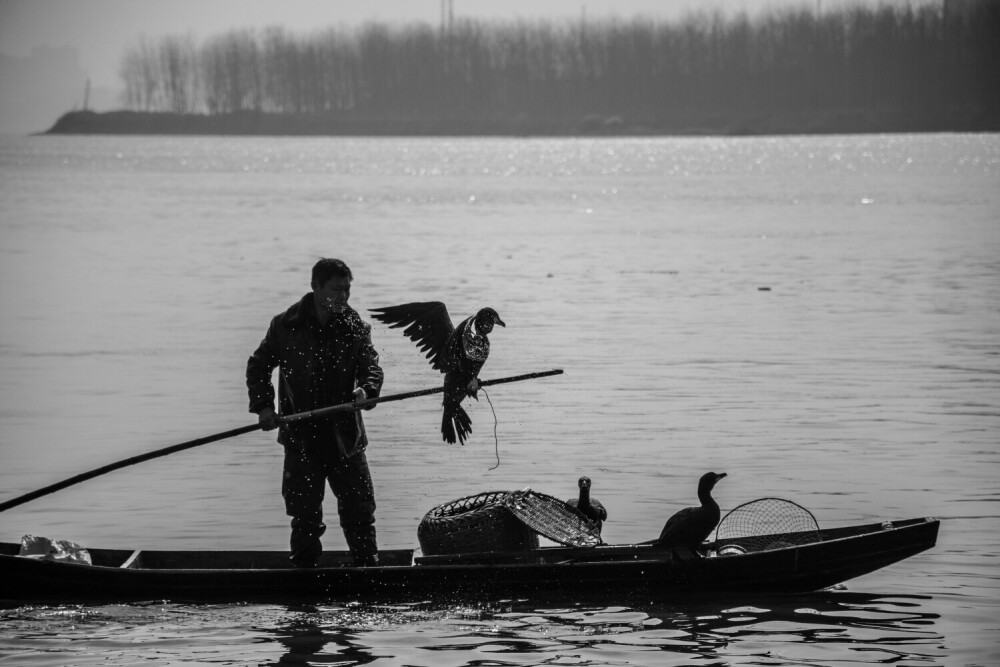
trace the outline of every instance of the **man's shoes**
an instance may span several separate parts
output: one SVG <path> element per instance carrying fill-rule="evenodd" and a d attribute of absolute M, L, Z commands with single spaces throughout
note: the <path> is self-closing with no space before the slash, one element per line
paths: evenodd
<path fill-rule="evenodd" d="M 378 566 L 379 562 L 377 553 L 372 554 L 361 554 L 354 556 L 354 567 L 371 567 Z"/>

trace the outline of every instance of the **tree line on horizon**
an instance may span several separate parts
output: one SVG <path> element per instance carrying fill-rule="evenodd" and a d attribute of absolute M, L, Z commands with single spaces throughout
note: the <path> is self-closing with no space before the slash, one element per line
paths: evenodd
<path fill-rule="evenodd" d="M 419 119 L 518 118 L 552 120 L 590 118 L 654 123 L 738 112 L 745 115 L 789 114 L 804 116 L 842 111 L 986 114 L 995 119 L 1000 113 L 1000 8 L 998 0 L 943 0 L 917 5 L 885 5 L 874 8 L 854 7 L 818 13 L 804 9 L 776 11 L 758 16 L 697 13 L 678 21 L 624 20 L 551 22 L 458 20 L 449 26 L 369 24 L 357 28 L 335 27 L 300 36 L 279 28 L 234 30 L 197 42 L 191 37 L 167 36 L 155 42 L 144 38 L 125 52 L 121 64 L 124 106 L 131 110 L 214 115 L 246 112 Z"/>

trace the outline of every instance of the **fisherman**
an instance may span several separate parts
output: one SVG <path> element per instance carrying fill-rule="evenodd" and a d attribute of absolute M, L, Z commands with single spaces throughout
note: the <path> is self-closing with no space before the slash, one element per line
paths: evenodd
<path fill-rule="evenodd" d="M 323 258 L 312 267 L 311 290 L 287 310 L 273 318 L 263 340 L 248 361 L 246 373 L 250 411 L 257 414 L 262 430 L 279 429 L 278 440 L 285 448 L 282 493 L 291 523 L 291 562 L 297 567 L 315 567 L 322 550 L 320 539 L 325 530 L 322 506 L 326 482 L 337 498 L 339 520 L 355 565 L 363 567 L 378 564 L 374 511 L 375 507 L 374 489 L 365 453 L 368 441 L 360 411 L 340 412 L 279 425 L 274 405 L 273 370 L 279 367 L 279 409 L 282 416 L 334 405 L 379 397 L 384 377 L 371 337 L 371 328 L 348 304 L 353 274 L 346 264 L 338 259 Z"/>

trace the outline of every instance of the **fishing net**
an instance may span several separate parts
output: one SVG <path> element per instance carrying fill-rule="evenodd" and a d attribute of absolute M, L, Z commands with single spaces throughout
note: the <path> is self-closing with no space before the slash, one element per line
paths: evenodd
<path fill-rule="evenodd" d="M 794 502 L 778 498 L 762 498 L 741 505 L 730 511 L 719 523 L 716 534 L 716 552 L 721 556 L 788 547 L 818 541 L 820 537 L 819 527 L 812 513 Z"/>
<path fill-rule="evenodd" d="M 560 544 L 577 547 L 593 547 L 601 543 L 600 532 L 596 525 L 577 509 L 554 497 L 529 490 L 511 493 L 505 501 L 505 506 L 521 521 L 536 532 Z"/>

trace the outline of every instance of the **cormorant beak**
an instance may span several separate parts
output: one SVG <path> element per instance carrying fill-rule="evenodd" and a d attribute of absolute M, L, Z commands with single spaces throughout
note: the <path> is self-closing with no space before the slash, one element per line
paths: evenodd
<path fill-rule="evenodd" d="M 720 473 L 716 475 L 716 482 L 727 476 L 727 473 Z"/>
<path fill-rule="evenodd" d="M 505 323 L 498 317 L 495 320 L 496 324 L 498 324 L 501 326 L 506 327 Z"/>

